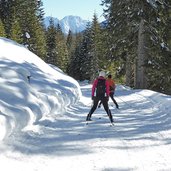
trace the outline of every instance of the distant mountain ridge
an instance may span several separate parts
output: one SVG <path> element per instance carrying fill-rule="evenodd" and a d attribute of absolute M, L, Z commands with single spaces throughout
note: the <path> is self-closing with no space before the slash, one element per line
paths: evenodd
<path fill-rule="evenodd" d="M 81 17 L 77 16 L 74 16 L 70 15 L 68 16 L 67 16 L 60 20 L 58 18 L 47 16 L 46 18 L 45 16 L 44 23 L 47 28 L 49 26 L 49 22 L 50 18 L 53 18 L 55 26 L 58 24 L 59 24 L 64 34 L 68 34 L 69 30 L 70 30 L 74 33 L 78 33 L 83 31 L 83 29 L 84 31 L 86 27 L 88 22 L 91 22 L 87 20 L 83 20 Z"/>

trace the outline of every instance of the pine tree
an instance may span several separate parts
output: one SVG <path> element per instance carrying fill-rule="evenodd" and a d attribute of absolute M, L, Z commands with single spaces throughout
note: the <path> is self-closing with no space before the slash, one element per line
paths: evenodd
<path fill-rule="evenodd" d="M 130 9 L 128 5 L 128 1 L 124 1 L 114 0 L 116 1 L 109 0 L 111 1 L 107 0 L 102 2 L 106 6 L 106 10 L 104 10 L 104 14 L 106 18 L 107 22 L 107 27 L 106 42 L 106 51 L 105 53 L 107 58 L 111 64 L 112 68 L 113 66 L 113 71 L 109 71 L 115 73 L 116 73 L 117 77 L 121 77 L 126 74 L 127 76 L 127 82 L 131 83 L 131 79 L 133 71 L 132 70 L 131 64 L 134 59 L 136 51 L 136 47 L 137 43 L 135 40 L 136 28 L 134 31 L 134 27 L 137 25 L 133 23 L 135 22 L 130 23 L 128 18 L 126 17 L 132 12 Z M 125 67 L 127 67 L 127 71 L 125 73 Z"/>
<path fill-rule="evenodd" d="M 153 80 L 153 84 L 157 85 L 158 79 L 154 78 L 157 73 L 161 76 L 160 72 L 162 71 L 162 60 L 158 63 L 156 59 L 161 59 L 161 53 L 162 55 L 161 46 L 162 42 L 165 44 L 164 38 L 162 34 L 162 30 L 168 26 L 164 22 L 161 28 L 161 21 L 167 21 L 168 17 L 167 16 L 168 12 L 166 12 L 170 7 L 170 2 L 164 0 L 160 1 L 143 1 L 139 0 L 135 1 L 131 0 L 127 1 L 111 0 L 104 0 L 102 4 L 107 6 L 107 10 L 105 10 L 105 15 L 108 21 L 108 25 L 109 49 L 109 54 L 113 60 L 123 61 L 123 66 L 127 66 L 126 71 L 127 75 L 134 77 L 134 86 L 137 88 L 154 88 L 150 82 L 150 80 Z M 128 72 L 132 70 L 134 64 L 135 68 L 134 73 Z M 157 70 L 153 71 L 159 63 L 160 67 Z M 161 86 L 157 91 L 162 91 Z M 163 57 L 165 62 L 165 57 Z M 167 65 L 167 70 L 169 68 Z M 153 69 L 150 67 L 153 66 Z M 128 81 L 131 83 L 131 80 Z"/>
<path fill-rule="evenodd" d="M 69 51 L 70 51 L 70 50 L 72 46 L 72 42 L 73 38 L 72 31 L 70 29 L 67 36 L 66 44 Z"/>
<path fill-rule="evenodd" d="M 92 24 L 88 23 L 86 29 L 83 33 L 83 37 L 81 41 L 77 46 L 75 52 L 74 57 L 72 57 L 70 65 L 70 71 L 73 65 L 74 66 L 73 69 L 74 70 L 72 75 L 76 75 L 73 77 L 79 80 L 92 80 L 96 77 L 99 70 L 104 68 L 104 61 L 105 59 L 103 53 L 104 49 L 103 48 L 103 44 L 102 40 L 103 36 L 101 35 L 102 33 L 102 31 L 99 23 L 96 14 L 94 14 Z"/>
<path fill-rule="evenodd" d="M 67 69 L 69 61 L 68 55 L 68 51 L 65 38 L 63 33 L 59 24 L 57 25 L 56 38 L 56 43 L 57 59 L 57 66 L 65 72 L 67 71 Z"/>
<path fill-rule="evenodd" d="M 100 25 L 98 21 L 97 15 L 95 14 L 94 14 L 91 27 L 91 45 L 90 49 L 91 48 L 89 53 L 90 55 L 89 54 L 90 66 L 91 66 L 90 71 L 91 77 L 90 79 L 92 80 L 96 78 L 94 77 L 96 77 L 99 70 L 104 69 L 105 65 L 104 67 L 104 63 L 103 60 L 104 62 L 102 51 L 102 42 L 101 37 L 102 39 L 101 34 L 102 33 L 101 30 Z"/>
<path fill-rule="evenodd" d="M 19 20 L 14 19 L 14 21 L 13 21 L 10 33 L 10 39 L 14 40 L 15 41 L 18 43 L 22 44 L 23 40 L 22 39 L 22 33 L 19 22 L 17 21 Z"/>
<path fill-rule="evenodd" d="M 74 42 L 72 43 L 73 49 L 73 50 L 71 54 L 68 67 L 67 71 L 68 75 L 69 75 L 77 80 L 81 80 L 80 71 L 80 64 L 79 59 L 80 53 L 81 43 L 83 38 L 82 33 L 76 33 Z"/>
<path fill-rule="evenodd" d="M 78 38 L 80 34 L 73 34 L 71 30 L 69 30 L 66 41 L 66 43 L 68 54 L 68 62 L 67 71 L 66 69 L 67 74 L 71 74 L 69 73 L 73 71 L 69 70 L 71 69 L 71 65 L 74 55 L 77 44 Z"/>
<path fill-rule="evenodd" d="M 92 44 L 91 33 L 91 27 L 90 23 L 88 23 L 85 31 L 84 32 L 82 41 L 79 47 L 79 55 L 77 61 L 80 63 L 78 64 L 79 68 L 80 80 L 89 80 L 91 79 L 91 75 L 93 71 L 91 70 L 92 66 L 92 57 L 91 48 Z"/>
<path fill-rule="evenodd" d="M 4 26 L 5 32 L 7 37 L 11 36 L 10 35 L 10 31 L 12 22 L 12 18 L 13 14 L 12 11 L 12 7 L 14 3 L 12 0 L 1 0 L 0 3 L 0 19 L 1 19 Z"/>
<path fill-rule="evenodd" d="M 57 47 L 56 36 L 57 34 L 53 19 L 54 18 L 50 18 L 49 25 L 46 32 L 46 57 L 45 61 L 50 64 L 56 65 L 57 67 L 57 54 L 56 45 Z"/>
<path fill-rule="evenodd" d="M 41 57 L 43 60 L 45 56 L 45 39 L 44 30 L 41 23 L 39 22 L 40 18 L 37 13 L 39 9 L 37 9 L 37 1 L 33 0 L 29 1 L 19 0 L 22 1 L 19 8 L 27 8 L 26 12 L 21 10 L 20 16 L 21 14 L 21 18 L 24 18 L 24 20 L 21 20 L 21 26 L 23 34 L 23 40 L 24 40 L 23 44 L 30 50 Z"/>
<path fill-rule="evenodd" d="M 4 25 L 7 36 L 9 38 L 12 36 L 14 39 L 14 33 L 18 32 L 18 31 L 14 29 L 21 29 L 22 35 L 20 42 L 24 45 L 30 50 L 41 57 L 43 59 L 44 59 L 45 53 L 45 38 L 43 24 L 42 26 L 43 11 L 40 4 L 41 4 L 41 0 L 37 1 L 33 0 L 25 1 L 27 0 L 14 0 L 16 1 L 10 0 L 3 0 L 1 1 L 0 2 L 0 16 L 2 17 L 2 21 Z M 17 35 L 17 36 L 21 37 L 18 35 Z"/>
<path fill-rule="evenodd" d="M 71 30 L 69 30 L 66 41 L 66 44 L 68 52 L 69 58 L 70 58 L 74 48 L 74 38 L 73 34 Z"/>
<path fill-rule="evenodd" d="M 92 65 L 92 55 L 91 50 L 92 42 L 91 25 L 92 24 L 88 23 L 85 31 L 84 32 L 80 42 L 77 46 L 76 48 L 75 55 L 76 56 L 74 60 L 75 67 L 74 70 L 78 80 L 89 80 L 91 79 L 92 69 L 91 71 Z"/>
<path fill-rule="evenodd" d="M 0 18 L 0 37 L 6 37 L 4 26 Z"/>
<path fill-rule="evenodd" d="M 153 32 L 153 37 L 149 40 L 153 40 L 152 49 L 149 54 L 148 65 L 147 65 L 149 72 L 148 71 L 149 83 L 150 87 L 154 90 L 159 91 L 166 93 L 171 94 L 171 76 L 170 78 L 171 72 L 171 61 L 170 57 L 171 55 L 171 44 L 168 43 L 171 39 L 171 33 L 170 29 L 171 25 L 170 19 L 171 17 L 171 2 L 169 1 L 161 1 L 153 4 L 155 8 L 156 14 L 156 21 L 153 25 L 153 30 L 151 29 L 152 34 Z"/>
<path fill-rule="evenodd" d="M 82 49 L 82 44 L 80 44 L 76 47 L 74 55 L 72 59 L 73 59 L 71 63 L 70 62 L 71 71 L 70 75 L 77 80 L 83 81 L 84 79 L 84 75 L 82 71 L 84 61 L 83 63 L 82 58 L 83 60 L 82 56 L 83 58 L 82 54 L 82 50 L 81 47 Z"/>
<path fill-rule="evenodd" d="M 44 25 L 44 14 L 45 14 L 43 6 L 43 2 L 40 0 L 38 0 L 36 6 L 36 10 L 37 8 L 36 13 L 37 18 L 38 16 L 38 20 L 42 25 L 43 27 Z"/>

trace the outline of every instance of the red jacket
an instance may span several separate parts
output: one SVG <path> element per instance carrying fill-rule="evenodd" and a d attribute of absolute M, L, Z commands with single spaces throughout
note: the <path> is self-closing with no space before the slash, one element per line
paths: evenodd
<path fill-rule="evenodd" d="M 105 78 L 101 76 L 99 77 L 93 82 L 92 91 L 92 97 L 94 97 L 94 95 L 96 88 L 98 80 L 99 79 L 105 79 Z M 106 94 L 109 98 L 110 91 L 109 90 L 109 84 L 107 80 L 106 81 Z"/>

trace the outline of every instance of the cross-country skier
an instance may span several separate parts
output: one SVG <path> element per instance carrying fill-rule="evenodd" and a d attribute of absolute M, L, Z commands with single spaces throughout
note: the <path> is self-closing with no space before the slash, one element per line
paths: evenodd
<path fill-rule="evenodd" d="M 92 95 L 93 105 L 88 115 L 87 116 L 86 121 L 91 121 L 91 117 L 93 113 L 96 109 L 98 105 L 99 101 L 101 101 L 103 105 L 105 110 L 108 115 L 111 122 L 112 124 L 113 122 L 113 118 L 110 110 L 108 104 L 110 90 L 109 92 L 109 84 L 107 80 L 105 78 L 105 73 L 106 72 L 102 71 L 99 73 L 99 77 L 96 79 L 95 80 L 92 87 Z"/>

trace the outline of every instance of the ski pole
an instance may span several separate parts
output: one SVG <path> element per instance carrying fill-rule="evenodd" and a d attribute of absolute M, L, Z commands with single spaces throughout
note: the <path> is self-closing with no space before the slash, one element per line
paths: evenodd
<path fill-rule="evenodd" d="M 132 106 L 121 98 L 115 95 L 115 97 L 119 99 L 127 105 L 132 108 Z"/>

